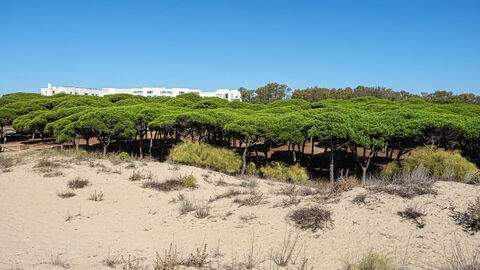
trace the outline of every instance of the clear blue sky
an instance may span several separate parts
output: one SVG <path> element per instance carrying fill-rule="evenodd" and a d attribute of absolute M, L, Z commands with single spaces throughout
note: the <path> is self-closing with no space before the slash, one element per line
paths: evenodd
<path fill-rule="evenodd" d="M 37 92 L 49 82 L 55 85 L 70 85 L 96 88 L 109 87 L 136 87 L 155 86 L 200 88 L 204 90 L 245 87 L 256 88 L 269 82 L 286 83 L 293 89 L 318 85 L 322 87 L 371 86 L 379 85 L 399 90 L 403 89 L 417 93 L 424 91 L 447 90 L 480 94 L 480 1 L 282 1 L 98 1 L 40 1 L 0 0 L 0 94 L 20 91 Z"/>

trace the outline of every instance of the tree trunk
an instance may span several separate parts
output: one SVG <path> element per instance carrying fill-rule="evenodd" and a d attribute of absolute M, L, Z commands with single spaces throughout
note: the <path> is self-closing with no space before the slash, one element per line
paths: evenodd
<path fill-rule="evenodd" d="M 249 145 L 250 144 L 246 143 L 245 148 L 242 155 L 242 164 L 241 175 L 244 175 L 245 174 L 246 162 L 246 157 Z"/>
<path fill-rule="evenodd" d="M 314 144 L 313 135 L 310 140 L 311 144 L 311 158 L 313 158 L 314 154 Z"/>
<path fill-rule="evenodd" d="M 80 150 L 79 149 L 79 139 L 74 139 L 75 147 L 76 147 L 76 151 Z"/>
<path fill-rule="evenodd" d="M 143 159 L 143 151 L 142 147 L 143 137 L 143 132 L 140 132 L 139 137 L 139 153 L 140 159 Z"/>
<path fill-rule="evenodd" d="M 330 175 L 330 182 L 333 183 L 334 183 L 334 168 L 335 170 L 334 163 L 334 158 L 336 146 L 335 145 L 334 140 L 335 139 L 331 138 L 330 143 L 330 165 L 329 169 Z"/>
<path fill-rule="evenodd" d="M 153 131 L 150 131 L 150 140 L 148 154 L 149 152 L 149 157 L 152 157 L 152 153 L 153 141 Z"/>
<path fill-rule="evenodd" d="M 104 158 L 107 152 L 107 146 L 105 143 L 103 146 L 103 154 Z"/>

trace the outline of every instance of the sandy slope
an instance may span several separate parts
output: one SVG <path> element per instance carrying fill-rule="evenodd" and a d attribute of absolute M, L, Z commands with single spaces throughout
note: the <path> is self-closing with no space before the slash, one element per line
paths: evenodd
<path fill-rule="evenodd" d="M 264 262 L 259 265 L 266 269 L 275 269 L 268 255 L 280 245 L 285 235 L 289 233 L 300 235 L 299 248 L 303 249 L 298 257 L 308 256 L 309 265 L 315 269 L 341 269 L 343 260 L 362 255 L 370 249 L 408 261 L 411 269 L 442 263 L 445 250 L 449 250 L 453 237 L 459 239 L 471 250 L 480 249 L 480 234 L 472 235 L 463 231 L 451 218 L 452 207 L 463 211 L 468 201 L 480 196 L 480 187 L 456 183 L 441 182 L 434 185 L 439 194 L 420 196 L 410 200 L 384 194 L 369 194 L 365 205 L 352 204 L 352 199 L 358 194 L 368 192 L 362 188 L 357 188 L 323 204 L 326 209 L 332 210 L 333 224 L 329 229 L 315 232 L 298 230 L 286 217 L 292 210 L 304 205 L 318 205 L 313 196 L 301 197 L 302 201 L 299 205 L 286 207 L 277 206 L 288 196 L 276 194 L 283 184 L 259 179 L 257 188 L 265 195 L 262 204 L 255 206 L 240 206 L 231 198 L 224 198 L 210 203 L 210 217 L 199 219 L 192 213 L 179 215 L 180 202 L 171 202 L 180 194 L 197 202 L 206 202 L 215 195 L 224 193 L 230 189 L 248 190 L 247 180 L 188 166 L 179 166 L 180 170 L 173 170 L 171 165 L 155 162 L 135 162 L 138 170 L 150 171 L 156 180 L 164 180 L 182 174 L 192 173 L 199 181 L 199 189 L 164 192 L 141 188 L 141 182 L 132 182 L 128 179 L 134 169 L 125 169 L 127 163 L 113 165 L 110 161 L 97 160 L 112 171 L 117 170 L 122 173 L 101 172 L 99 167 L 89 167 L 87 160 L 81 163 L 59 157 L 68 167 L 59 169 L 65 176 L 47 178 L 33 168 L 39 158 L 39 154 L 32 154 L 8 172 L 0 173 L 0 269 L 63 269 L 58 266 L 51 265 L 52 257 L 60 259 L 69 265 L 70 269 L 111 269 L 102 263 L 109 253 L 110 258 L 131 254 L 140 257 L 146 265 L 151 265 L 156 251 L 162 252 L 172 243 L 176 244 L 180 252 L 186 255 L 202 243 L 207 243 L 210 256 L 219 251 L 221 255 L 210 259 L 212 268 L 221 268 L 235 260 L 241 262 L 249 251 L 253 242 L 254 250 Z M 425 218 L 426 227 L 418 229 L 411 221 L 403 220 L 395 213 L 415 204 L 428 214 Z M 86 177 L 92 185 L 75 191 L 76 197 L 64 199 L 58 197 L 56 193 L 66 190 L 66 183 L 76 176 Z M 86 199 L 94 190 L 103 192 L 105 199 L 99 202 L 90 201 Z M 226 186 L 216 184 L 221 180 L 227 182 Z M 293 264 L 286 268 L 296 269 Z"/>

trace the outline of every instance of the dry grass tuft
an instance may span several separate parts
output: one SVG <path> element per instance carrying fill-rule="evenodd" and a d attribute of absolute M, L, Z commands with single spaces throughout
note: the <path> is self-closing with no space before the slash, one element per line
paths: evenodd
<path fill-rule="evenodd" d="M 435 190 L 433 190 L 432 186 L 437 180 L 435 177 L 431 176 L 427 170 L 421 166 L 416 169 L 411 171 L 404 172 L 395 176 L 391 181 L 384 179 L 370 179 L 371 184 L 370 189 L 376 192 L 385 192 L 391 194 L 400 196 L 404 198 L 412 198 L 418 195 L 431 194 L 437 194 Z"/>
<path fill-rule="evenodd" d="M 207 244 L 203 244 L 200 248 L 196 248 L 196 250 L 190 254 L 190 256 L 186 261 L 184 264 L 187 266 L 192 266 L 197 268 L 201 268 L 206 266 L 209 262 L 207 259 L 209 254 L 207 252 Z"/>
<path fill-rule="evenodd" d="M 360 186 L 361 182 L 359 179 L 353 176 L 346 176 L 348 177 L 341 176 L 333 185 L 331 191 L 332 195 L 335 196 L 340 195 L 341 193 L 349 191 L 358 186 Z"/>
<path fill-rule="evenodd" d="M 87 200 L 98 201 L 102 201 L 104 199 L 104 195 L 101 190 L 98 194 L 96 190 L 95 189 L 94 193 L 90 194 L 88 198 L 87 199 Z"/>
<path fill-rule="evenodd" d="M 294 223 L 302 229 L 310 229 L 314 232 L 319 229 L 323 229 L 322 230 L 332 223 L 331 215 L 331 211 L 323 209 L 317 206 L 311 207 L 304 207 L 296 210 L 291 213 L 289 217 Z"/>
<path fill-rule="evenodd" d="M 252 190 L 249 196 L 243 199 L 236 201 L 238 202 L 242 205 L 240 206 L 252 206 L 260 204 L 263 198 L 263 193 L 262 193 L 259 191 Z"/>
<path fill-rule="evenodd" d="M 361 193 L 363 194 L 359 194 L 354 197 L 352 201 L 353 203 L 358 205 L 362 204 L 366 204 L 366 202 L 367 194 L 365 193 Z"/>
<path fill-rule="evenodd" d="M 199 206 L 198 206 L 195 212 L 195 217 L 202 219 L 208 217 L 210 212 L 210 207 L 207 206 L 209 205 L 204 204 Z"/>
<path fill-rule="evenodd" d="M 17 163 L 16 159 L 6 156 L 0 156 L 0 168 L 5 169 L 9 168 L 13 166 Z"/>
<path fill-rule="evenodd" d="M 400 269 L 396 265 L 394 259 L 374 252 L 371 252 L 367 254 L 357 262 L 351 263 L 353 262 L 346 263 L 343 270 L 396 270 Z"/>
<path fill-rule="evenodd" d="M 174 270 L 178 268 L 178 266 L 182 264 L 182 260 L 178 254 L 176 245 L 170 244 L 169 249 L 164 251 L 164 256 L 161 256 L 157 251 L 156 256 L 156 258 L 153 267 L 154 270 Z"/>
<path fill-rule="evenodd" d="M 154 189 L 158 191 L 166 191 L 179 190 L 183 187 L 183 183 L 177 179 L 171 179 L 164 182 L 152 181 L 147 181 L 142 183 L 142 187 L 145 188 L 149 188 Z"/>
<path fill-rule="evenodd" d="M 79 189 L 84 187 L 88 185 L 89 183 L 90 182 L 86 179 L 79 177 L 77 177 L 67 183 L 67 186 L 72 189 Z"/>
<path fill-rule="evenodd" d="M 121 269 L 126 270 L 144 270 L 145 268 L 142 264 L 139 258 L 136 257 L 129 254 L 127 258 L 126 259 L 123 255 L 121 256 L 122 264 L 123 264 Z"/>
<path fill-rule="evenodd" d="M 460 242 L 455 239 L 452 242 L 452 251 L 450 255 L 445 254 L 445 260 L 444 265 L 437 269 L 444 270 L 476 270 L 480 269 L 480 250 L 467 251 L 464 246 L 462 246 Z"/>
<path fill-rule="evenodd" d="M 153 175 L 150 171 L 144 172 L 143 170 L 141 171 L 133 171 L 130 177 L 129 178 L 130 181 L 138 181 L 146 179 L 152 180 L 153 179 Z"/>
<path fill-rule="evenodd" d="M 196 210 L 196 205 L 192 201 L 187 199 L 187 200 L 182 201 L 182 202 L 179 209 L 180 215 L 183 215 L 193 211 Z"/>
<path fill-rule="evenodd" d="M 211 202 L 225 198 L 227 198 L 234 197 L 239 195 L 248 194 L 248 192 L 246 191 L 241 190 L 229 189 L 228 191 L 222 194 L 219 194 L 215 196 L 216 197 L 210 199 L 209 202 Z"/>
<path fill-rule="evenodd" d="M 76 196 L 76 194 L 74 192 L 70 191 L 63 191 L 65 192 L 61 192 L 57 193 L 58 196 L 63 199 L 70 198 Z"/>
<path fill-rule="evenodd" d="M 62 173 L 64 172 L 59 171 L 51 171 L 46 173 L 42 176 L 45 177 L 56 177 L 65 175 Z"/>
<path fill-rule="evenodd" d="M 53 169 L 51 168 L 56 168 L 60 167 L 60 164 L 57 162 L 56 162 L 44 157 L 45 158 L 40 159 L 34 167 L 35 168 L 48 168 Z"/>
<path fill-rule="evenodd" d="M 480 230 L 480 197 L 477 197 L 475 202 L 469 202 L 467 208 L 468 209 L 464 212 L 455 212 L 453 216 L 457 223 L 458 224 L 464 227 L 465 230 L 473 232 L 476 232 Z"/>
<path fill-rule="evenodd" d="M 294 263 L 297 257 L 299 252 L 296 251 L 297 243 L 299 238 L 298 234 L 292 238 L 291 232 L 287 234 L 285 234 L 284 238 L 281 244 L 277 248 L 276 250 L 271 251 L 270 256 L 271 260 L 279 267 L 285 267 L 289 265 L 289 263 Z"/>

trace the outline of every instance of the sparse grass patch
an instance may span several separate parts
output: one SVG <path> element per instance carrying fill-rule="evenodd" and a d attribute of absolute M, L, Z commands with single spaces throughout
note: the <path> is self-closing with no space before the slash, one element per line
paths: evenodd
<path fill-rule="evenodd" d="M 354 197 L 352 201 L 355 204 L 359 204 L 357 205 L 364 204 L 366 203 L 367 194 L 365 193 L 361 193 L 363 194 L 359 194 Z"/>
<path fill-rule="evenodd" d="M 408 207 L 403 211 L 398 211 L 397 214 L 403 218 L 406 219 L 414 221 L 417 225 L 417 227 L 422 228 L 425 226 L 425 225 L 423 221 L 418 219 L 426 215 L 418 209 L 418 207 L 414 206 L 416 207 Z"/>
<path fill-rule="evenodd" d="M 5 169 L 9 168 L 15 165 L 16 164 L 16 160 L 13 158 L 6 156 L 0 155 L 0 168 Z"/>
<path fill-rule="evenodd" d="M 48 168 L 53 169 L 51 168 L 56 168 L 60 167 L 60 164 L 57 162 L 56 162 L 44 157 L 45 158 L 40 159 L 34 167 L 35 168 Z"/>
<path fill-rule="evenodd" d="M 395 175 L 391 181 L 389 181 L 386 179 L 370 179 L 369 182 L 371 182 L 370 189 L 376 192 L 385 192 L 391 194 L 400 196 L 406 198 L 412 198 L 418 195 L 431 194 L 436 194 L 436 191 L 431 187 L 437 180 L 435 177 L 431 176 L 427 170 L 421 166 L 411 171 L 407 171 L 400 174 Z"/>
<path fill-rule="evenodd" d="M 48 172 L 43 175 L 43 177 L 56 177 L 65 175 L 62 173 L 64 172 L 53 170 L 49 172 Z"/>
<path fill-rule="evenodd" d="M 174 270 L 178 268 L 182 263 L 182 260 L 178 254 L 176 245 L 170 244 L 170 245 L 169 249 L 164 251 L 164 256 L 162 256 L 157 252 L 153 267 L 154 270 Z"/>
<path fill-rule="evenodd" d="M 88 185 L 89 183 L 90 182 L 86 179 L 79 177 L 75 177 L 74 179 L 69 181 L 67 184 L 68 187 L 72 189 L 80 189 Z"/>
<path fill-rule="evenodd" d="M 239 203 L 240 203 L 241 206 L 252 206 L 260 204 L 263 198 L 263 193 L 259 192 L 261 191 L 252 190 L 248 196 L 246 198 L 235 201 Z"/>
<path fill-rule="evenodd" d="M 195 217 L 202 219 L 208 217 L 210 213 L 210 208 L 207 204 L 203 204 L 199 206 L 197 206 L 195 213 Z"/>
<path fill-rule="evenodd" d="M 167 160 L 184 164 L 209 168 L 222 172 L 229 173 L 236 173 L 240 171 L 242 164 L 241 156 L 233 150 L 213 146 L 205 143 L 187 142 L 178 144 L 172 148 L 167 158 Z"/>
<path fill-rule="evenodd" d="M 219 194 L 209 200 L 211 202 L 221 199 L 226 198 L 234 197 L 239 195 L 248 194 L 248 192 L 243 190 L 241 190 L 229 189 L 228 191 L 222 194 Z"/>
<path fill-rule="evenodd" d="M 331 215 L 331 211 L 321 208 L 317 206 L 310 207 L 304 207 L 293 211 L 289 216 L 289 217 L 296 225 L 302 229 L 310 229 L 314 232 L 320 229 L 324 229 L 332 223 Z"/>
<path fill-rule="evenodd" d="M 142 187 L 145 188 L 149 188 L 154 189 L 158 191 L 166 191 L 179 190 L 183 188 L 197 188 L 198 186 L 196 183 L 196 178 L 192 175 L 188 175 L 184 176 L 181 176 L 177 178 L 170 179 L 163 182 L 156 181 L 152 180 L 147 181 L 142 183 Z"/>
<path fill-rule="evenodd" d="M 70 268 L 70 265 L 64 261 L 60 254 L 53 255 L 52 253 L 50 260 L 48 261 L 43 263 L 43 264 L 47 264 L 60 267 L 67 269 Z"/>
<path fill-rule="evenodd" d="M 187 200 L 182 201 L 181 205 L 180 206 L 179 211 L 180 215 L 183 215 L 193 211 L 196 210 L 196 205 L 192 201 L 187 199 Z"/>
<path fill-rule="evenodd" d="M 475 201 L 473 202 L 469 202 L 467 208 L 468 209 L 464 212 L 455 212 L 453 216 L 455 220 L 459 225 L 463 226 L 465 230 L 473 232 L 476 232 L 480 230 L 480 197 L 477 197 Z"/>
<path fill-rule="evenodd" d="M 104 195 L 101 190 L 98 194 L 96 190 L 95 189 L 94 193 L 90 194 L 88 198 L 87 199 L 87 200 L 98 201 L 102 201 L 104 199 Z"/>
<path fill-rule="evenodd" d="M 150 171 L 144 172 L 143 170 L 141 171 L 133 171 L 129 178 L 130 181 L 138 181 L 146 179 L 148 179 L 152 180 L 153 179 L 153 175 Z"/>
<path fill-rule="evenodd" d="M 201 268 L 206 266 L 209 262 L 207 259 L 209 254 L 207 252 L 207 244 L 203 244 L 198 248 L 196 248 L 196 250 L 190 254 L 189 258 L 183 263 L 187 266 L 192 266 L 197 268 Z"/>
<path fill-rule="evenodd" d="M 480 250 L 472 250 L 474 251 L 466 250 L 465 248 L 460 242 L 455 239 L 452 242 L 451 254 L 445 254 L 445 263 L 437 269 L 444 270 L 476 270 L 480 269 Z"/>
<path fill-rule="evenodd" d="M 125 258 L 122 254 L 121 258 L 122 264 L 123 264 L 121 269 L 126 270 L 144 270 L 145 268 L 141 262 L 139 258 L 136 257 L 129 254 L 127 258 Z"/>
<path fill-rule="evenodd" d="M 284 238 L 281 244 L 277 246 L 277 249 L 272 250 L 270 254 L 271 259 L 277 266 L 281 267 L 285 267 L 289 265 L 289 263 L 295 263 L 295 260 L 298 255 L 298 253 L 296 250 L 297 243 L 299 238 L 298 234 L 292 238 L 291 232 L 287 234 L 285 234 Z"/>
<path fill-rule="evenodd" d="M 61 192 L 57 193 L 58 196 L 63 199 L 70 198 L 76 196 L 76 194 L 74 192 L 70 191 L 63 191 L 65 192 Z"/>
<path fill-rule="evenodd" d="M 286 163 L 278 162 L 274 161 L 260 168 L 260 171 L 263 177 L 270 179 L 273 179 L 281 181 L 289 181 L 294 182 L 305 183 L 309 181 L 309 177 L 306 168 L 300 166 L 298 163 L 292 166 L 288 166 Z"/>
<path fill-rule="evenodd" d="M 367 254 L 357 262 L 353 263 L 346 263 L 343 270 L 396 270 L 398 269 L 395 263 L 394 259 L 374 252 L 371 252 Z"/>

